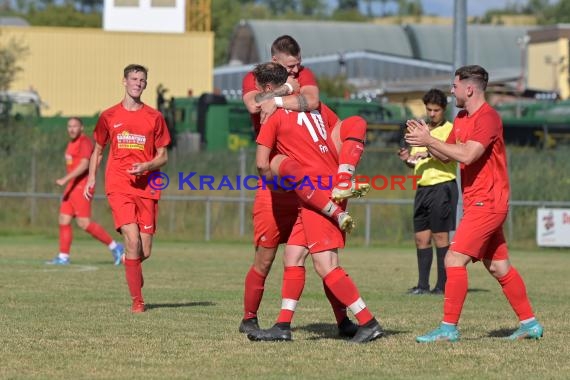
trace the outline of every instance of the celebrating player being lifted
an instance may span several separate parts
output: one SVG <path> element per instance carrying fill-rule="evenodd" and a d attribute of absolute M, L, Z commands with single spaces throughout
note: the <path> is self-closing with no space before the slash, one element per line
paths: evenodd
<path fill-rule="evenodd" d="M 305 271 L 304 262 L 309 252 L 316 271 L 332 294 L 344 307 L 348 307 L 355 315 L 360 325 L 351 342 L 364 343 L 381 337 L 383 332 L 379 324 L 363 301 L 355 284 L 339 264 L 338 249 L 344 247 L 345 237 L 340 225 L 333 219 L 324 215 L 321 209 L 312 207 L 303 201 L 297 220 L 287 243 L 284 256 L 284 270 L 281 311 L 274 326 L 266 330 L 254 330 L 247 335 L 250 340 L 261 341 L 291 340 L 291 321 L 305 283 Z M 256 160 L 260 175 L 270 177 L 280 170 L 274 162 L 282 155 L 288 157 L 280 160 L 281 166 L 287 159 L 297 163 L 311 179 L 316 181 L 319 176 L 335 174 L 339 168 L 339 162 L 355 167 L 362 153 L 343 156 L 343 149 L 340 150 L 340 156 L 348 161 L 339 161 L 339 143 L 334 143 L 331 135 L 334 128 L 338 131 L 344 129 L 338 118 L 326 105 L 321 103 L 318 109 L 310 112 L 301 112 L 278 110 L 271 116 L 261 130 L 257 139 L 258 145 Z M 287 79 L 287 71 L 280 65 L 273 62 L 259 65 L 253 71 L 260 88 L 269 91 L 281 85 Z M 271 154 L 274 147 L 279 155 L 271 160 Z M 346 207 L 346 200 L 339 205 L 343 211 Z M 351 130 L 354 124 L 346 123 L 346 129 Z"/>
<path fill-rule="evenodd" d="M 287 241 L 297 217 L 298 198 L 295 192 L 276 192 L 260 185 L 256 192 L 253 208 L 253 222 L 255 253 L 253 263 L 246 275 L 244 283 L 244 315 L 239 327 L 240 332 L 246 333 L 259 328 L 257 314 L 265 288 L 265 282 L 275 258 L 278 246 Z M 279 64 L 286 69 L 288 75 L 286 81 L 280 86 L 264 93 L 258 86 L 252 71 L 243 78 L 243 102 L 250 113 L 256 137 L 262 127 L 260 115 L 267 115 L 279 108 L 301 111 L 317 109 L 319 102 L 319 92 L 315 77 L 309 69 L 301 65 L 301 52 L 299 44 L 290 36 L 284 35 L 277 38 L 271 46 L 272 61 Z M 347 316 L 346 309 L 332 294 L 323 282 L 324 291 L 332 306 L 341 336 L 353 336 L 358 328 Z M 365 125 L 352 136 L 344 136 L 363 141 L 366 131 Z M 362 151 L 358 142 L 354 141 L 354 150 L 353 154 L 358 157 Z M 297 170 L 293 162 L 291 165 L 282 165 L 283 170 L 290 169 Z M 352 188 L 340 188 L 337 191 L 344 195 Z M 351 219 L 345 218 L 346 225 L 351 225 Z M 350 179 L 353 175 L 345 172 L 346 178 Z M 343 181 L 340 185 L 352 183 L 349 181 Z"/>

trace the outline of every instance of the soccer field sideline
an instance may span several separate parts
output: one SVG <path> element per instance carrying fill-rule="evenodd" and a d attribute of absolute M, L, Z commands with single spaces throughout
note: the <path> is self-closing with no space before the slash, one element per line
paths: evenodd
<path fill-rule="evenodd" d="M 244 276 L 251 263 L 253 251 L 249 244 L 164 242 L 158 235 L 152 259 L 145 263 L 145 296 L 150 310 L 142 315 L 130 315 L 130 302 L 124 282 L 124 269 L 113 267 L 111 256 L 103 246 L 89 240 L 77 240 L 73 245 L 72 264 L 69 268 L 48 268 L 42 263 L 51 257 L 57 246 L 56 239 L 31 236 L 0 237 L 0 306 L 2 310 L 0 333 L 5 343 L 1 347 L 0 378 L 197 378 L 378 378 L 537 378 L 563 378 L 568 370 L 566 342 L 570 336 L 566 314 L 565 272 L 570 256 L 560 250 L 513 252 L 513 262 L 525 277 L 531 300 L 545 328 L 545 338 L 538 342 L 505 342 L 501 338 L 517 327 L 516 319 L 495 281 L 478 264 L 470 267 L 470 290 L 460 325 L 463 340 L 455 344 L 418 345 L 413 337 L 435 326 L 441 317 L 442 299 L 436 296 L 408 296 L 403 293 L 416 281 L 415 252 L 413 248 L 349 248 L 341 254 L 341 261 L 358 283 L 365 301 L 379 317 L 388 334 L 387 338 L 361 346 L 353 346 L 337 338 L 332 315 L 317 275 L 308 267 L 306 287 L 293 323 L 293 343 L 253 343 L 237 332 L 240 318 Z M 269 327 L 277 315 L 280 303 L 281 262 L 278 258 L 268 281 L 260 315 L 262 327 Z"/>

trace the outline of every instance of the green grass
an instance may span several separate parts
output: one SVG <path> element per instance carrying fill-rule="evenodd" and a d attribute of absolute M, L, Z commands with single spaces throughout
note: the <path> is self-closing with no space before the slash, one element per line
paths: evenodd
<path fill-rule="evenodd" d="M 252 247 L 242 243 L 178 243 L 162 241 L 159 233 L 154 248 L 153 257 L 144 264 L 145 284 L 144 293 L 149 309 L 145 314 L 130 315 L 130 302 L 123 269 L 112 266 L 110 253 L 96 241 L 85 239 L 74 241 L 71 267 L 49 267 L 43 264 L 58 250 L 56 239 L 33 236 L 0 236 L 0 379 L 135 379 L 317 378 L 322 379 L 372 378 L 403 379 L 468 379 L 565 378 L 570 371 L 569 356 L 570 325 L 567 315 L 567 277 L 570 255 L 560 250 L 512 252 L 512 260 L 524 277 L 534 307 L 545 328 L 545 338 L 540 341 L 510 342 L 500 338 L 517 328 L 517 321 L 498 285 L 479 264 L 470 266 L 470 289 L 461 322 L 462 341 L 454 344 L 418 345 L 413 338 L 436 326 L 441 318 L 442 298 L 435 296 L 408 296 L 403 293 L 416 281 L 415 254 L 413 247 L 349 248 L 342 253 L 341 261 L 361 290 L 362 296 L 388 332 L 388 337 L 365 345 L 351 345 L 336 337 L 333 317 L 316 274 L 309 268 L 307 283 L 293 323 L 294 343 L 253 343 L 236 331 L 241 318 L 243 279 L 252 259 Z M 269 328 L 277 315 L 280 302 L 281 263 L 279 258 L 268 280 L 260 315 L 261 326 Z"/>

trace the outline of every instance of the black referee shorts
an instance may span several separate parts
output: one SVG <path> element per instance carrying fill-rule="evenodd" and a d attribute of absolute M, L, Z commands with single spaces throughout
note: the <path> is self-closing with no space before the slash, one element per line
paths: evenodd
<path fill-rule="evenodd" d="M 458 199 L 458 188 L 455 180 L 445 182 L 430 186 L 418 186 L 415 197 L 414 204 L 414 232 L 429 230 L 433 232 L 447 232 L 455 230 L 457 205 Z"/>

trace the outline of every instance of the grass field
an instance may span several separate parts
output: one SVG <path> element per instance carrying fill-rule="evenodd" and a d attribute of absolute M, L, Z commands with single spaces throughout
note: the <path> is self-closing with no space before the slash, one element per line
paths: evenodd
<path fill-rule="evenodd" d="M 205 379 L 252 378 L 275 379 L 291 378 L 347 379 L 378 378 L 395 379 L 536 379 L 567 378 L 570 371 L 569 359 L 570 325 L 568 321 L 568 274 L 570 254 L 560 250 L 512 252 L 512 260 L 523 276 L 538 316 L 545 327 L 545 337 L 540 341 L 508 341 L 501 339 L 517 327 L 517 321 L 498 285 L 479 264 L 470 267 L 470 289 L 461 322 L 462 341 L 454 344 L 419 345 L 414 342 L 415 336 L 435 327 L 441 318 L 442 298 L 438 296 L 408 296 L 403 293 L 416 281 L 415 253 L 413 248 L 347 248 L 340 260 L 360 288 L 363 297 L 388 333 L 387 337 L 366 345 L 351 345 L 337 338 L 333 317 L 316 274 L 309 268 L 307 283 L 293 323 L 294 342 L 280 343 L 253 343 L 237 332 L 241 314 L 243 278 L 251 262 L 253 248 L 243 243 L 172 243 L 161 241 L 159 234 L 155 243 L 153 257 L 144 264 L 145 283 L 144 294 L 149 310 L 145 314 L 133 315 L 129 312 L 130 302 L 123 269 L 112 266 L 110 252 L 94 240 L 80 239 L 74 242 L 71 267 L 50 267 L 43 264 L 58 250 L 55 238 L 0 236 L 0 379 Z M 263 327 L 272 325 L 280 305 L 281 264 L 278 260 L 268 280 L 259 318 Z"/>

